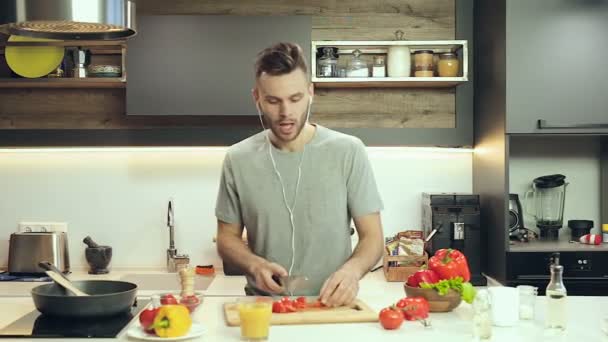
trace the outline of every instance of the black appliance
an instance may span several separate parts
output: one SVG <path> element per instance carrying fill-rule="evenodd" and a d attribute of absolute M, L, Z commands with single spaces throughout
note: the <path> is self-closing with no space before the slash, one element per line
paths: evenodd
<path fill-rule="evenodd" d="M 509 194 L 509 199 L 508 224 L 509 238 L 514 241 L 527 242 L 532 238 L 537 238 L 538 236 L 535 232 L 529 229 L 525 228 L 524 223 L 524 215 L 521 203 L 518 194 Z"/>
<path fill-rule="evenodd" d="M 600 251 L 589 252 L 567 251 L 560 251 L 560 264 L 564 266 L 563 281 L 569 295 L 586 296 L 604 296 L 608 295 L 608 253 Z M 539 294 L 543 296 L 550 279 L 550 273 L 549 266 L 551 258 L 555 251 L 539 252 L 507 252 L 507 285 L 511 286 L 524 285 L 530 285 L 538 287 Z"/>
<path fill-rule="evenodd" d="M 0 330 L 0 338 L 15 338 L 20 337 L 35 338 L 116 338 L 124 329 L 128 328 L 129 324 L 150 301 L 137 299 L 131 310 L 131 311 L 108 317 L 79 319 L 73 318 L 68 319 L 56 316 L 43 315 L 39 311 L 35 310 L 27 314 Z"/>
<path fill-rule="evenodd" d="M 467 258 L 471 274 L 471 283 L 475 285 L 486 285 L 486 279 L 481 274 L 483 267 L 483 262 L 486 258 L 485 245 L 485 232 L 481 230 L 480 219 L 480 204 L 479 195 L 473 194 L 441 193 L 423 193 L 422 206 L 422 226 L 426 237 L 436 229 L 435 234 L 426 246 L 427 251 L 431 254 L 442 248 L 453 248 L 462 251 Z"/>
<path fill-rule="evenodd" d="M 571 240 L 578 241 L 580 237 L 584 235 L 589 234 L 595 223 L 591 220 L 568 220 L 568 226 L 571 230 Z"/>

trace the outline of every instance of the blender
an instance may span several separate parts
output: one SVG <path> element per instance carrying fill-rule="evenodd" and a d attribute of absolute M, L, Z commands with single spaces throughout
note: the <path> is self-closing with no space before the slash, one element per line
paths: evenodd
<path fill-rule="evenodd" d="M 532 184 L 532 188 L 525 193 L 524 197 L 526 204 L 526 212 L 535 218 L 536 224 L 540 231 L 540 240 L 558 240 L 558 230 L 563 227 L 563 216 L 567 183 L 565 181 L 566 175 L 557 174 L 539 177 L 534 179 Z"/>

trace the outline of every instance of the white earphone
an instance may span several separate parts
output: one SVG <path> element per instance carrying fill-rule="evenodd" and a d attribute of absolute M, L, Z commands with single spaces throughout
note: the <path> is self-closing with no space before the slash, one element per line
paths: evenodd
<path fill-rule="evenodd" d="M 288 212 L 292 229 L 291 241 L 292 255 L 290 266 L 288 271 L 288 275 L 292 275 L 292 271 L 295 263 L 295 231 L 296 231 L 293 214 L 296 206 L 297 196 L 301 178 L 301 167 L 307 147 L 305 145 L 298 166 L 298 174 L 294 197 L 292 206 L 289 206 L 287 199 L 284 183 L 273 156 L 271 142 L 268 134 L 267 133 L 266 138 L 268 145 L 268 151 L 273 167 L 275 173 L 280 183 L 283 197 L 284 204 Z M 256 109 L 257 109 L 261 124 L 264 130 L 267 130 L 263 122 L 261 110 L 258 104 L 256 102 Z M 306 118 L 307 123 L 309 119 L 312 102 L 312 95 L 309 99 Z"/>

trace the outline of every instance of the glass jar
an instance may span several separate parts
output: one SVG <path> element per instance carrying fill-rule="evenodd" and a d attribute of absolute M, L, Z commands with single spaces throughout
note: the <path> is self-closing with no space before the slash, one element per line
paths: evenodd
<path fill-rule="evenodd" d="M 410 77 L 411 73 L 411 52 L 410 48 L 406 45 L 399 44 L 389 46 L 387 52 L 387 62 L 386 64 L 388 69 L 387 72 L 389 77 Z M 397 30 L 395 33 L 395 37 L 396 41 L 403 41 L 403 36 L 404 32 L 401 30 Z"/>
<path fill-rule="evenodd" d="M 491 309 L 489 296 L 487 290 L 479 290 L 473 302 L 473 310 L 474 314 L 473 319 L 473 335 L 476 340 L 487 340 L 491 338 L 492 334 L 492 328 Z"/>
<path fill-rule="evenodd" d="M 439 55 L 439 60 L 437 64 L 438 72 L 440 77 L 457 77 L 459 72 L 459 61 L 457 55 L 454 53 L 448 52 L 450 53 L 443 53 Z"/>
<path fill-rule="evenodd" d="M 347 72 L 347 77 L 369 77 L 369 69 L 367 64 L 361 57 L 361 50 L 357 49 L 353 51 L 353 57 L 348 67 Z"/>
<path fill-rule="evenodd" d="M 525 285 L 519 285 L 517 287 L 519 294 L 519 318 L 522 320 L 533 320 L 535 316 L 535 308 L 537 293 L 537 288 L 533 286 Z"/>
<path fill-rule="evenodd" d="M 386 75 L 386 68 L 384 56 L 375 56 L 373 60 L 372 73 L 372 77 L 385 77 Z"/>
<path fill-rule="evenodd" d="M 419 50 L 414 53 L 414 60 L 415 70 L 414 77 L 434 77 L 433 50 Z"/>
<path fill-rule="evenodd" d="M 330 47 L 326 47 L 322 48 L 323 54 L 319 59 L 317 65 L 317 77 L 337 77 L 338 75 L 337 67 L 338 59 L 334 53 L 334 48 Z"/>

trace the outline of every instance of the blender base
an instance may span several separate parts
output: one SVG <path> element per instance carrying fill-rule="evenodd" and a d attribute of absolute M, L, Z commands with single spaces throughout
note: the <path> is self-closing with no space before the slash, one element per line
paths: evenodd
<path fill-rule="evenodd" d="M 540 230 L 540 240 L 550 241 L 554 241 L 558 240 L 559 234 L 559 229 L 562 227 L 545 227 L 537 226 Z"/>

